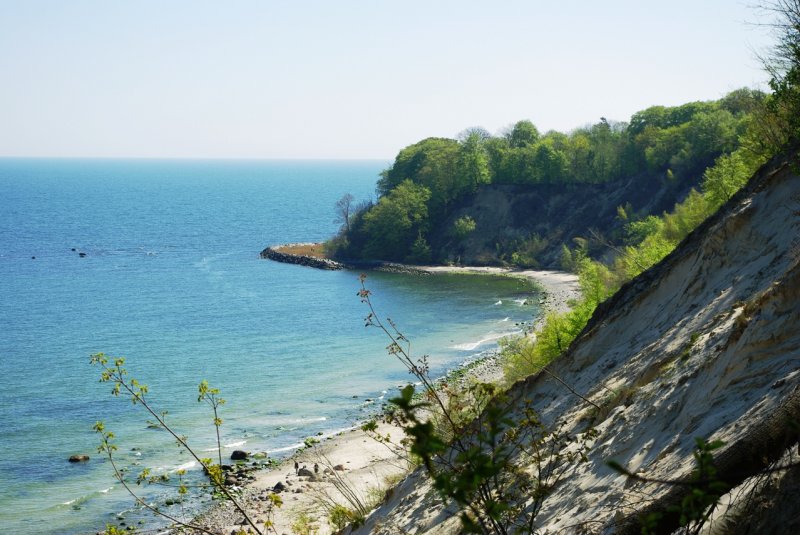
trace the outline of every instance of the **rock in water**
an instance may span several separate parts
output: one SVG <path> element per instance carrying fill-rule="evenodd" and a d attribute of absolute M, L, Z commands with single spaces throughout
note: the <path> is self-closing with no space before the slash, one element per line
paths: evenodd
<path fill-rule="evenodd" d="M 248 459 L 249 455 L 247 452 L 240 450 L 234 450 L 232 453 L 230 458 L 235 461 L 240 460 L 244 460 Z"/>
<path fill-rule="evenodd" d="M 90 460 L 90 456 L 83 454 L 79 454 L 81 455 L 74 455 L 70 456 L 68 460 L 69 460 L 70 463 L 75 463 L 86 462 Z"/>

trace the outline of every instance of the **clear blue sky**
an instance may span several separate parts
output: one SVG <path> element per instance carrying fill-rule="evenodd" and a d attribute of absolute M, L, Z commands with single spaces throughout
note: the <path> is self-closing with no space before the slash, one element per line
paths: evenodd
<path fill-rule="evenodd" d="M 747 24 L 758 21 L 760 14 L 740 0 L 470 1 L 405 0 L 257 1 L 220 1 L 0 0 L 0 156 L 278 158 L 393 158 L 399 149 L 430 135 L 452 137 L 465 128 L 479 125 L 494 133 L 525 117 L 542 130 L 569 130 L 600 119 L 628 120 L 633 112 L 655 104 L 671 105 L 718 98 L 741 85 L 766 89 L 766 77 L 754 55 L 772 42 L 764 28 Z"/>

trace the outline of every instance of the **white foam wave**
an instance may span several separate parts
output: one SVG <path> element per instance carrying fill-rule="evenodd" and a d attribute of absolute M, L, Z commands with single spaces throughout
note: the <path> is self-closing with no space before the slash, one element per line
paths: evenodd
<path fill-rule="evenodd" d="M 191 469 L 196 466 L 197 466 L 197 462 L 195 461 L 189 461 L 189 462 L 182 464 L 171 470 L 169 471 L 173 473 L 181 470 L 187 470 Z"/>
<path fill-rule="evenodd" d="M 494 302 L 494 306 L 498 306 L 503 304 L 502 300 L 498 300 L 495 304 Z"/>
<path fill-rule="evenodd" d="M 498 334 L 494 333 L 475 342 L 464 343 L 451 346 L 452 349 L 463 351 L 473 351 L 485 344 L 496 341 L 505 336 L 509 333 Z"/>
<path fill-rule="evenodd" d="M 280 448 L 269 450 L 268 449 L 266 453 L 270 454 L 286 452 L 287 451 L 292 451 L 304 446 L 304 443 L 297 443 L 292 445 Z"/>
<path fill-rule="evenodd" d="M 230 448 L 242 446 L 247 443 L 247 440 L 242 440 L 240 441 L 234 442 L 226 444 L 223 445 L 224 448 Z"/>
<path fill-rule="evenodd" d="M 526 304 L 527 303 L 527 299 L 525 298 L 521 298 L 512 300 L 520 306 L 522 306 Z"/>
<path fill-rule="evenodd" d="M 499 321 L 502 322 L 508 322 L 510 319 L 510 317 L 506 317 Z"/>
<path fill-rule="evenodd" d="M 84 503 L 89 500 L 93 496 L 100 494 L 106 494 L 112 490 L 115 486 L 110 486 L 110 487 L 96 491 L 93 493 L 69 500 L 60 504 L 62 506 L 67 506 Z"/>

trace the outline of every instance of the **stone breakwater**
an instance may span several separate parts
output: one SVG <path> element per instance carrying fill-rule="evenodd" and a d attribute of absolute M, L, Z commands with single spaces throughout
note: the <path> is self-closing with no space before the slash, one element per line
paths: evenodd
<path fill-rule="evenodd" d="M 341 270 L 347 266 L 333 260 L 306 255 L 292 254 L 279 251 L 280 247 L 286 247 L 305 244 L 284 244 L 286 245 L 265 248 L 260 254 L 261 258 L 269 259 L 275 261 L 285 263 L 301 265 L 314 268 L 328 270 Z"/>
<path fill-rule="evenodd" d="M 285 252 L 281 249 L 287 248 L 312 245 L 316 244 L 295 243 L 268 247 L 261 251 L 260 256 L 262 258 L 284 263 L 288 263 L 326 270 L 368 270 L 397 273 L 403 273 L 423 275 L 429 275 L 430 271 L 403 264 L 381 261 L 349 261 L 342 262 L 320 257 Z"/>

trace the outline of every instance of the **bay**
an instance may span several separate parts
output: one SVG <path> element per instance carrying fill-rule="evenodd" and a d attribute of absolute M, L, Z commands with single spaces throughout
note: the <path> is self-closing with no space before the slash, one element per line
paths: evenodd
<path fill-rule="evenodd" d="M 411 377 L 385 353 L 386 341 L 377 330 L 364 328 L 365 307 L 358 298 L 358 272 L 330 272 L 260 260 L 258 252 L 268 244 L 324 240 L 335 232 L 333 205 L 346 192 L 360 199 L 373 198 L 375 182 L 386 161 L 284 161 L 0 159 L 0 448 L 0 524 L 9 533 L 93 533 L 122 514 L 130 521 L 158 522 L 131 510 L 133 501 L 114 480 L 109 464 L 95 450 L 99 440 L 91 428 L 100 419 L 118 436 L 120 464 L 135 472 L 145 466 L 172 474 L 179 467 L 199 471 L 164 433 L 148 427 L 146 414 L 123 399 L 115 399 L 88 360 L 96 351 L 126 358 L 131 375 L 150 386 L 152 404 L 169 412 L 169 422 L 199 450 L 214 456 L 215 434 L 208 408 L 197 403 L 197 384 L 204 378 L 224 396 L 222 436 L 226 456 L 235 448 L 286 456 L 308 436 L 328 436 L 363 419 Z M 394 319 L 412 342 L 416 355 L 429 354 L 436 374 L 470 359 L 539 311 L 522 303 L 532 287 L 517 279 L 458 275 L 419 276 L 371 273 L 366 280 L 380 312 Z M 91 455 L 89 463 L 69 464 L 68 456 L 83 453 Z M 164 498 L 158 489 L 143 490 L 155 502 Z M 195 499 L 192 508 L 208 505 Z"/>

